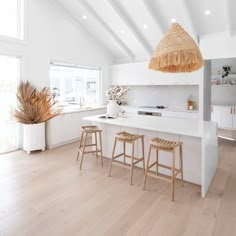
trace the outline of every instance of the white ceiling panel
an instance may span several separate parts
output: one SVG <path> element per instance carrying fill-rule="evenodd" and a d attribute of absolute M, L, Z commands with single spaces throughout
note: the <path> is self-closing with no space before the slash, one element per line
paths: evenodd
<path fill-rule="evenodd" d="M 145 5 L 143 0 L 128 0 L 130 1 L 124 0 L 119 0 L 123 7 L 130 16 L 133 21 L 138 29 L 143 35 L 145 38 L 151 45 L 153 49 L 155 48 L 157 44 L 161 39 L 163 35 L 162 33 L 156 24 L 154 20 L 148 11 L 148 10 Z"/>
<path fill-rule="evenodd" d="M 127 55 L 118 44 L 114 41 L 109 33 L 92 17 L 89 14 L 79 3 L 78 5 L 78 0 L 70 0 L 70 3 L 66 0 L 58 0 L 62 6 L 66 9 L 77 22 L 78 23 L 93 36 L 95 40 L 98 40 L 115 58 L 120 58 L 127 57 Z M 84 17 L 85 16 L 88 18 L 84 19 Z"/>
<path fill-rule="evenodd" d="M 53 0 L 63 5 L 69 15 L 73 19 L 86 30 L 109 51 L 114 57 L 115 61 L 125 62 L 145 60 L 149 57 L 165 32 L 169 29 L 173 19 L 180 23 L 185 30 L 197 41 L 196 39 L 202 36 L 215 35 L 220 32 L 228 37 L 232 37 L 236 32 L 236 0 Z M 210 11 L 208 15 L 204 14 L 206 10 Z M 83 14 L 87 16 L 85 20 Z"/>
<path fill-rule="evenodd" d="M 192 37 L 196 39 L 197 37 L 196 29 L 192 23 L 190 13 L 189 15 L 187 4 L 186 6 L 185 0 L 180 0 L 176 1 L 170 0 L 161 0 L 155 1 L 149 0 L 149 3 L 153 8 L 158 16 L 161 23 L 166 31 L 168 30 L 172 23 L 172 20 L 178 22 Z"/>
<path fill-rule="evenodd" d="M 109 27 L 116 34 L 118 38 L 122 40 L 125 44 L 135 55 L 135 57 L 146 56 L 148 55 L 146 51 L 134 35 L 126 24 L 120 17 L 107 0 L 86 0 L 86 1 L 103 20 Z"/>
<path fill-rule="evenodd" d="M 226 30 L 226 6 L 225 4 L 227 0 L 188 0 L 187 3 L 195 25 L 197 29 L 197 31 L 200 35 L 204 35 L 218 32 L 222 32 Z M 210 12 L 210 14 L 205 16 L 204 12 L 207 11 L 208 9 Z"/>

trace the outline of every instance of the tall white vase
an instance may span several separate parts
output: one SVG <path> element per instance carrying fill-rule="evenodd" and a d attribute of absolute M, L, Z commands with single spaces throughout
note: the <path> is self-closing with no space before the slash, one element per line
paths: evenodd
<path fill-rule="evenodd" d="M 118 117 L 119 111 L 120 113 L 120 108 L 118 104 L 117 105 L 117 100 L 109 100 L 109 102 L 107 106 L 107 115 L 111 116 L 112 117 Z"/>
<path fill-rule="evenodd" d="M 35 124 L 23 124 L 23 149 L 28 153 L 26 154 L 30 154 L 31 151 L 40 150 L 44 151 L 45 149 L 45 122 L 41 123 Z"/>

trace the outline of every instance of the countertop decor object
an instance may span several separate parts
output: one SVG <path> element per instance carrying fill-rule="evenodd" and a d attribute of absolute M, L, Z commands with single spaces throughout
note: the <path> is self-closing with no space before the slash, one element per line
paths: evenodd
<path fill-rule="evenodd" d="M 179 24 L 175 22 L 171 26 L 168 32 L 164 36 L 157 46 L 150 61 L 149 68 L 155 70 L 163 72 L 177 73 L 182 72 L 190 72 L 195 71 L 201 68 L 204 64 L 203 58 L 198 46 L 192 38 Z"/>
<path fill-rule="evenodd" d="M 119 101 L 115 100 L 109 100 L 109 102 L 107 106 L 107 115 L 111 117 L 118 117 L 119 111 L 120 113 L 120 108 L 117 102 Z"/>
<path fill-rule="evenodd" d="M 111 116 L 112 117 L 117 117 L 120 111 L 118 104 L 120 105 L 125 102 L 125 96 L 130 89 L 129 87 L 125 88 L 125 89 L 120 86 L 116 85 L 118 86 L 113 87 L 106 91 L 106 96 L 109 102 L 107 106 L 107 115 Z"/>
<path fill-rule="evenodd" d="M 49 89 L 45 87 L 41 89 L 38 89 L 29 82 L 27 81 L 25 82 L 21 81 L 17 90 L 17 94 L 16 94 L 18 102 L 18 108 L 14 111 L 13 116 L 15 117 L 16 121 L 23 124 L 23 148 L 29 155 L 31 151 L 38 150 L 45 150 L 45 122 L 54 117 L 60 114 L 60 109 L 58 109 L 51 93 Z"/>

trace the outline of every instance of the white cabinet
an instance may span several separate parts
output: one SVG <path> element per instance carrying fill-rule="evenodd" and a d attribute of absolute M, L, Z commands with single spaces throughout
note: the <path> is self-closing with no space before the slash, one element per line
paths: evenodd
<path fill-rule="evenodd" d="M 218 123 L 218 127 L 222 129 L 236 129 L 236 107 L 232 106 L 212 106 L 211 115 L 211 120 L 216 122 Z"/>
<path fill-rule="evenodd" d="M 70 113 L 68 113 L 62 114 L 53 118 L 47 122 L 46 127 L 46 138 L 47 148 L 50 149 L 68 143 L 78 140 L 80 137 L 80 126 L 88 124 L 88 122 L 83 120 L 83 117 L 96 115 L 106 113 L 106 109 L 105 108 L 103 109 L 94 110 L 86 111 L 81 111 Z"/>
<path fill-rule="evenodd" d="M 233 114 L 232 112 L 233 108 L 231 107 L 221 107 L 220 110 L 220 116 L 219 127 L 224 128 L 231 129 L 233 124 L 232 125 L 233 119 Z"/>
<path fill-rule="evenodd" d="M 233 129 L 236 129 L 236 107 L 232 107 L 233 111 L 232 109 L 233 117 Z"/>
<path fill-rule="evenodd" d="M 219 122 L 217 123 L 219 124 L 221 114 L 220 109 L 220 107 L 216 106 L 211 106 L 211 121 Z"/>

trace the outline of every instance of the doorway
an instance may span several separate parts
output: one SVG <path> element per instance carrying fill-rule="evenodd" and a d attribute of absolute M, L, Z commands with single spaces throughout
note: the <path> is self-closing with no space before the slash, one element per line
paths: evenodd
<path fill-rule="evenodd" d="M 4 56 L 0 55 L 0 154 L 16 150 L 18 149 L 18 130 L 16 122 L 12 116 L 12 113 L 16 107 L 17 103 L 16 95 L 17 85 L 19 80 L 20 70 L 20 58 L 11 56 Z"/>

